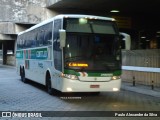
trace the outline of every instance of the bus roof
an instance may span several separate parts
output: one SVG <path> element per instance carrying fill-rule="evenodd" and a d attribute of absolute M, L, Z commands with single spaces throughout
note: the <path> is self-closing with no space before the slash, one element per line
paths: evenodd
<path fill-rule="evenodd" d="M 91 15 L 87 15 L 73 14 L 61 14 L 63 15 L 58 15 L 49 19 L 44 21 L 40 23 L 35 25 L 28 29 L 17 34 L 20 35 L 24 33 L 28 32 L 32 30 L 34 30 L 34 29 L 46 24 L 51 22 L 55 19 L 70 18 L 84 18 L 93 19 L 106 20 L 111 21 L 115 21 L 115 19 L 113 18 L 98 16 Z"/>

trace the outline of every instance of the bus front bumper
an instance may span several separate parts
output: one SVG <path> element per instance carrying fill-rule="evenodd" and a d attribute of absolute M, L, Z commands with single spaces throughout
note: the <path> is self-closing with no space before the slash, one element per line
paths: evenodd
<path fill-rule="evenodd" d="M 62 82 L 60 91 L 63 92 L 100 92 L 115 91 L 120 91 L 121 83 L 121 79 L 113 80 L 109 81 L 97 82 L 89 82 L 76 80 L 72 80 L 65 78 L 63 78 Z"/>

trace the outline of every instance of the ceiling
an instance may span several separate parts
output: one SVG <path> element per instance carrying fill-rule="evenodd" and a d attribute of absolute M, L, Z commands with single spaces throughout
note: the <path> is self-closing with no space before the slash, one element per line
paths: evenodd
<path fill-rule="evenodd" d="M 107 14 L 105 15 L 110 14 L 110 11 L 114 9 L 121 11 L 117 14 L 132 15 L 146 15 L 150 14 L 155 15 L 160 14 L 160 0 L 61 0 L 57 2 L 56 2 L 50 6 L 49 7 L 49 8 L 53 8 L 59 10 L 73 11 L 72 12 L 72 13 L 77 12 L 95 13 Z"/>
<path fill-rule="evenodd" d="M 141 32 L 142 33 L 148 31 L 147 34 L 147 35 L 152 36 L 157 32 L 155 31 L 160 31 L 160 16 L 159 18 L 160 12 L 160 0 L 54 0 L 55 2 L 49 6 L 48 7 L 48 8 L 56 10 L 60 13 L 63 14 L 78 14 L 90 14 L 106 16 L 125 16 L 131 18 L 132 26 L 132 27 L 131 31 L 124 29 L 122 30 L 124 31 L 135 37 L 135 38 L 135 40 L 139 40 L 139 38 L 137 38 Z M 118 10 L 121 12 L 117 13 L 113 13 L 109 12 L 112 10 Z"/>

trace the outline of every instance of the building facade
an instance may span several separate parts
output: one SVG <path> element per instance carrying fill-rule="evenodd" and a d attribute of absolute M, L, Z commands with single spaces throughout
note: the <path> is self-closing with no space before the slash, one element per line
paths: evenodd
<path fill-rule="evenodd" d="M 22 31 L 30 27 L 47 19 L 57 14 L 57 13 L 52 10 L 47 9 L 48 0 L 0 0 L 0 23 L 0 63 L 2 64 L 15 65 L 15 46 L 17 34 Z"/>

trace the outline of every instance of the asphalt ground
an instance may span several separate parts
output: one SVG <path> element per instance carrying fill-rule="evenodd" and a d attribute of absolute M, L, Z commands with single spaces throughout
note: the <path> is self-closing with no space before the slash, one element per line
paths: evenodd
<path fill-rule="evenodd" d="M 55 96 L 47 94 L 45 87 L 37 83 L 30 81 L 26 84 L 21 81 L 19 76 L 17 75 L 15 67 L 7 66 L 2 66 L 1 64 L 0 69 L 0 112 L 7 111 L 16 112 L 14 111 L 23 112 L 31 111 L 38 112 L 46 112 L 50 113 L 51 111 L 50 117 L 29 118 L 11 117 L 13 118 L 7 117 L 0 117 L 0 119 L 5 120 L 11 120 L 9 119 L 18 120 L 22 120 L 20 119 L 29 120 L 33 119 L 36 120 L 82 120 L 97 120 L 101 119 L 114 120 L 129 120 L 127 119 L 136 120 L 159 120 L 159 117 L 152 117 L 154 116 L 146 117 L 114 117 L 105 115 L 101 117 L 96 117 L 95 111 L 107 112 L 105 113 L 111 112 L 116 113 L 116 111 L 121 112 L 131 112 L 140 111 L 140 113 L 148 112 L 150 113 L 154 112 L 160 114 L 160 104 L 159 89 L 152 90 L 148 87 L 139 85 L 133 87 L 131 83 L 126 83 L 122 82 L 122 88 L 120 92 L 103 92 L 98 95 L 94 95 L 90 93 L 70 93 L 66 94 L 60 93 Z M 83 114 L 89 111 L 93 112 L 87 117 L 83 117 Z M 53 113 L 58 111 L 63 115 L 57 115 L 57 117 L 54 117 Z M 150 92 L 154 93 L 156 95 L 145 94 Z M 68 111 L 71 112 L 69 116 L 65 115 Z M 74 112 L 81 111 L 82 113 L 82 117 L 80 112 L 76 113 Z"/>

